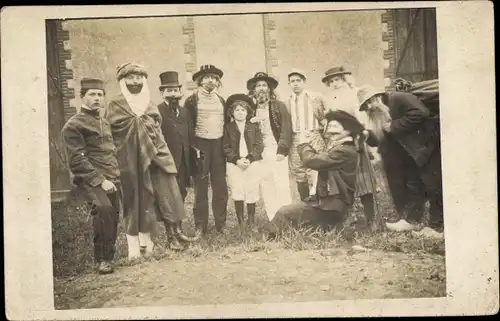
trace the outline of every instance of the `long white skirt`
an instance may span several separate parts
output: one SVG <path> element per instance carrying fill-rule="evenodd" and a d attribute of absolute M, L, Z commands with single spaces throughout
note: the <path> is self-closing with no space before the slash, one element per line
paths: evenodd
<path fill-rule="evenodd" d="M 265 205 L 266 213 L 269 220 L 273 219 L 280 206 L 292 204 L 292 200 L 290 187 L 288 163 L 288 158 L 286 157 L 281 161 L 277 162 L 277 145 L 265 147 L 262 155 L 263 159 L 260 164 L 261 172 L 260 188 Z"/>
<path fill-rule="evenodd" d="M 227 180 L 231 198 L 235 201 L 245 201 L 245 203 L 256 203 L 260 198 L 259 192 L 260 182 L 260 160 L 252 163 L 244 170 L 240 169 L 238 166 L 232 163 L 227 163 Z"/>

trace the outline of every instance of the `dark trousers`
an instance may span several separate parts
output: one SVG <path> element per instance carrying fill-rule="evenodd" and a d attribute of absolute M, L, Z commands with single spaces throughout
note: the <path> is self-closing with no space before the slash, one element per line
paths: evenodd
<path fill-rule="evenodd" d="M 278 210 L 275 216 L 271 221 L 271 223 L 268 229 L 271 233 L 278 234 L 282 232 L 285 227 L 289 226 L 296 227 L 302 225 L 320 227 L 327 230 L 342 222 L 346 216 L 345 212 L 333 211 L 326 211 L 302 202 L 297 204 L 291 204 L 283 206 Z"/>
<path fill-rule="evenodd" d="M 194 185 L 195 197 L 195 201 L 193 211 L 196 228 L 207 229 L 209 215 L 208 200 L 208 194 L 209 176 L 212 190 L 212 207 L 216 229 L 220 229 L 225 225 L 227 214 L 228 190 L 226 179 L 226 162 L 223 150 L 222 138 L 216 139 L 204 139 L 195 137 L 195 146 L 203 153 L 203 159 L 196 173 Z"/>
<path fill-rule="evenodd" d="M 91 208 L 91 214 L 93 218 L 93 228 L 94 258 L 96 262 L 107 261 L 113 260 L 115 253 L 115 244 L 117 236 L 117 229 L 119 220 L 120 202 L 120 197 L 121 193 L 119 184 L 114 183 L 118 190 L 119 191 L 107 194 L 101 187 L 85 187 Z"/>
<path fill-rule="evenodd" d="M 179 168 L 178 166 L 177 180 L 179 188 L 182 198 L 183 202 L 184 202 L 187 195 L 187 188 L 189 185 L 189 176 L 185 158 L 184 153 L 181 160 Z"/>
<path fill-rule="evenodd" d="M 444 222 L 443 211 L 442 179 L 441 155 L 439 143 L 435 148 L 427 163 L 420 169 L 420 176 L 424 186 L 424 190 L 426 197 L 429 201 L 430 205 L 429 212 L 430 215 L 429 220 L 429 227 L 439 229 L 443 227 Z"/>
<path fill-rule="evenodd" d="M 385 170 L 389 186 L 396 209 L 400 215 L 405 213 L 409 222 L 414 223 L 418 223 L 422 221 L 424 214 L 424 208 L 427 200 L 430 204 L 430 218 L 429 225 L 434 228 L 441 228 L 443 224 L 442 178 L 441 169 L 441 156 L 439 142 L 437 142 L 436 146 L 427 163 L 419 168 L 413 158 L 396 142 L 391 142 L 388 138 L 389 147 L 382 156 Z"/>

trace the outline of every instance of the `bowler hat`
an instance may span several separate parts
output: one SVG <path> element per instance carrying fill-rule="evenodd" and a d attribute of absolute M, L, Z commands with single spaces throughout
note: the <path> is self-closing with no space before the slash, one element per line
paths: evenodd
<path fill-rule="evenodd" d="M 255 83 L 261 80 L 262 80 L 266 81 L 271 90 L 274 90 L 278 85 L 279 84 L 277 80 L 270 76 L 266 73 L 262 72 L 257 72 L 254 76 L 254 77 L 248 80 L 247 83 L 247 89 L 251 91 L 255 84 Z"/>
<path fill-rule="evenodd" d="M 363 125 L 352 115 L 344 111 L 340 110 L 336 110 L 334 111 L 330 111 L 325 114 L 325 118 L 328 122 L 333 121 L 337 121 L 349 132 L 354 136 L 359 135 L 365 129 Z M 325 131 L 326 129 L 328 127 L 325 127 Z"/>
<path fill-rule="evenodd" d="M 359 110 L 362 111 L 365 109 L 363 106 L 371 97 L 378 95 L 384 95 L 385 93 L 384 91 L 380 91 L 375 89 L 373 86 L 369 85 L 363 85 L 358 88 L 357 94 L 359 105 Z"/>
<path fill-rule="evenodd" d="M 104 84 L 102 80 L 94 78 L 82 78 L 80 84 L 81 82 L 81 89 L 97 89 L 104 90 Z"/>
<path fill-rule="evenodd" d="M 159 89 L 161 90 L 165 88 L 175 88 L 183 86 L 179 83 L 178 77 L 178 73 L 174 71 L 167 71 L 162 73 L 159 76 L 160 80 L 160 84 Z"/>
<path fill-rule="evenodd" d="M 335 76 L 343 75 L 347 74 L 351 74 L 351 72 L 347 70 L 342 66 L 339 66 L 328 69 L 325 73 L 325 75 L 322 79 L 322 82 L 325 83 L 331 78 Z"/>
<path fill-rule="evenodd" d="M 208 74 L 214 74 L 221 78 L 223 77 L 223 73 L 222 70 L 219 69 L 213 65 L 209 64 L 205 64 L 207 65 L 202 65 L 200 68 L 200 70 L 193 74 L 192 79 L 194 82 L 199 77 Z"/>

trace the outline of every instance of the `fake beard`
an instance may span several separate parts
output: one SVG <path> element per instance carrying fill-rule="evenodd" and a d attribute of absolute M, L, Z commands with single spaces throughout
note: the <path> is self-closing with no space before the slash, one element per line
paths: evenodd
<path fill-rule="evenodd" d="M 174 105 L 178 105 L 180 100 L 181 100 L 181 96 L 165 96 L 164 98 L 169 104 Z"/>
<path fill-rule="evenodd" d="M 132 85 L 126 84 L 127 89 L 128 89 L 131 94 L 138 94 L 142 91 L 143 85 L 144 84 L 136 85 Z"/>
<path fill-rule="evenodd" d="M 258 103 L 261 104 L 265 103 L 270 100 L 270 93 L 271 92 L 262 90 L 257 92 L 256 92 L 255 96 Z"/>
<path fill-rule="evenodd" d="M 391 116 L 390 116 L 388 107 L 384 104 L 380 104 L 367 111 L 368 118 L 368 122 L 367 127 L 372 130 L 375 135 L 380 141 L 384 139 L 384 134 L 383 125 L 386 123 L 391 121 Z"/>

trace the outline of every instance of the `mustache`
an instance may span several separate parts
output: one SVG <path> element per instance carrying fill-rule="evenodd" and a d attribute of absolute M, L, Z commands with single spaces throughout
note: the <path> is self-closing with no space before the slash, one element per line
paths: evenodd
<path fill-rule="evenodd" d="M 126 86 L 129 91 L 134 94 L 140 93 L 142 90 L 143 86 L 142 84 L 138 85 L 129 85 L 127 84 Z"/>

